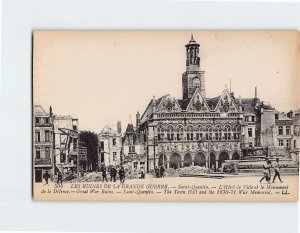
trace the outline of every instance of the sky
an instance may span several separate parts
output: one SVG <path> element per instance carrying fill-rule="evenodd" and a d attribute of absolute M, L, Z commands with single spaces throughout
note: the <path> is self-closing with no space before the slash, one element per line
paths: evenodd
<path fill-rule="evenodd" d="M 33 64 L 33 96 L 34 104 L 40 104 L 47 111 L 51 105 L 55 115 L 70 115 L 79 119 L 79 128 L 99 133 L 105 125 L 116 125 L 117 120 L 121 120 L 123 132 L 131 118 L 135 124 L 135 115 L 138 110 L 142 115 L 152 97 L 158 98 L 168 93 L 176 98 L 182 98 L 182 74 L 185 70 L 185 63 L 186 55 L 185 46 L 191 38 L 191 33 L 200 46 L 200 68 L 205 71 L 206 91 L 207 98 L 220 95 L 225 87 L 229 88 L 231 79 L 231 89 L 237 97 L 254 97 L 254 88 L 258 88 L 258 98 L 269 103 L 278 110 L 284 112 L 300 108 L 300 74 L 300 41 L 299 32 L 295 31 L 165 31 L 39 31 L 34 33 Z"/>

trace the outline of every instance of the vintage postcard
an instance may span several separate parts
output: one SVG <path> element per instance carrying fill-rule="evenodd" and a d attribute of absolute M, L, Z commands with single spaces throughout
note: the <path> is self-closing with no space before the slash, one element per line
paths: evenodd
<path fill-rule="evenodd" d="M 300 56 L 300 35 L 297 31 L 33 31 L 33 42 L 32 170 L 33 200 L 141 201 L 298 201 L 300 129 L 300 96 L 299 92 Z"/>

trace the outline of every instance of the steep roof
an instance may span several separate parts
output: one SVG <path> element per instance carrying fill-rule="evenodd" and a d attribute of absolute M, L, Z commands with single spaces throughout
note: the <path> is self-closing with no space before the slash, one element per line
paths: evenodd
<path fill-rule="evenodd" d="M 275 111 L 275 114 L 278 114 L 278 120 L 292 120 L 292 119 L 286 116 L 287 115 L 283 113 L 278 111 Z"/>
<path fill-rule="evenodd" d="M 255 112 L 251 105 L 249 104 L 242 104 L 238 106 L 242 106 L 243 108 L 243 112 L 247 114 L 255 114 Z"/>
<path fill-rule="evenodd" d="M 142 115 L 141 120 L 141 124 L 145 119 L 146 117 L 147 119 L 148 115 L 150 115 L 152 113 L 153 101 L 153 99 L 151 99 L 143 114 Z"/>
<path fill-rule="evenodd" d="M 37 116 L 48 116 L 48 115 L 42 107 L 41 105 L 34 105 L 34 115 Z"/>
<path fill-rule="evenodd" d="M 186 110 L 190 102 L 191 98 L 187 98 L 189 99 L 180 100 L 179 104 L 180 102 L 180 106 L 182 110 Z"/>
<path fill-rule="evenodd" d="M 127 126 L 125 134 L 126 133 L 134 133 L 134 127 L 132 123 L 129 123 Z"/>
<path fill-rule="evenodd" d="M 116 129 L 113 128 L 113 126 L 106 125 L 102 130 L 100 134 L 101 135 L 105 135 L 103 134 L 110 135 L 117 135 L 117 133 Z"/>
<path fill-rule="evenodd" d="M 211 98 L 206 98 L 206 101 L 208 105 L 211 110 L 214 110 L 218 103 L 221 96 L 219 94 L 219 96 Z"/>

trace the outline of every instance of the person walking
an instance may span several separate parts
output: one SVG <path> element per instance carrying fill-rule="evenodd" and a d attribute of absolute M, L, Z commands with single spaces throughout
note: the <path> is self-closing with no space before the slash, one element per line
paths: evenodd
<path fill-rule="evenodd" d="M 140 179 L 145 179 L 145 174 L 144 169 L 141 169 L 140 174 L 141 174 Z"/>
<path fill-rule="evenodd" d="M 281 176 L 280 178 L 279 167 L 280 169 L 279 164 L 279 158 L 276 158 L 276 160 L 272 165 L 273 169 L 274 167 L 275 174 L 273 178 L 272 184 L 273 183 L 274 183 L 277 176 L 279 180 L 282 184 Z"/>
<path fill-rule="evenodd" d="M 48 171 L 46 171 L 43 176 L 43 177 L 45 180 L 45 184 L 43 185 L 49 185 L 48 182 L 48 181 L 50 177 L 50 173 L 49 175 Z"/>
<path fill-rule="evenodd" d="M 117 172 L 116 168 L 113 166 L 110 171 L 111 181 L 116 182 L 116 178 Z"/>
<path fill-rule="evenodd" d="M 165 169 L 163 165 L 160 167 L 160 177 L 164 177 L 165 175 Z"/>
<path fill-rule="evenodd" d="M 61 187 L 63 187 L 62 182 L 62 173 L 63 172 L 59 171 L 57 177 L 57 184 Z"/>
<path fill-rule="evenodd" d="M 267 182 L 270 183 L 270 170 L 271 164 L 268 158 L 266 157 L 264 162 L 263 165 L 264 170 L 263 171 L 263 176 L 260 181 L 260 184 L 265 178 Z"/>
<path fill-rule="evenodd" d="M 156 165 L 155 170 L 155 174 L 158 179 L 159 177 L 159 169 Z"/>
<path fill-rule="evenodd" d="M 125 182 L 125 171 L 123 166 L 122 166 L 119 171 L 119 174 L 120 182 L 123 183 Z"/>
<path fill-rule="evenodd" d="M 104 165 L 101 169 L 103 181 L 104 183 L 104 179 L 107 183 L 108 182 L 107 177 L 106 171 L 106 167 Z"/>

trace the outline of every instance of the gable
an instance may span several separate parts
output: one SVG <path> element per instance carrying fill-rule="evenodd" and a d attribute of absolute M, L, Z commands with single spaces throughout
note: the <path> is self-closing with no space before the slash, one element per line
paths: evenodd
<path fill-rule="evenodd" d="M 216 111 L 220 112 L 220 113 L 237 112 L 238 112 L 238 109 L 235 102 L 228 92 L 228 91 L 229 90 L 225 89 L 222 94 L 216 107 Z"/>
<path fill-rule="evenodd" d="M 195 112 L 193 111 L 200 112 L 206 112 L 210 110 L 208 105 L 205 99 L 200 92 L 198 88 L 197 88 L 192 97 L 187 107 L 187 111 L 189 112 L 190 111 Z"/>
<path fill-rule="evenodd" d="M 164 96 L 158 104 L 156 110 L 158 112 L 177 112 L 181 111 L 181 109 L 176 99 L 168 94 L 169 95 Z"/>

